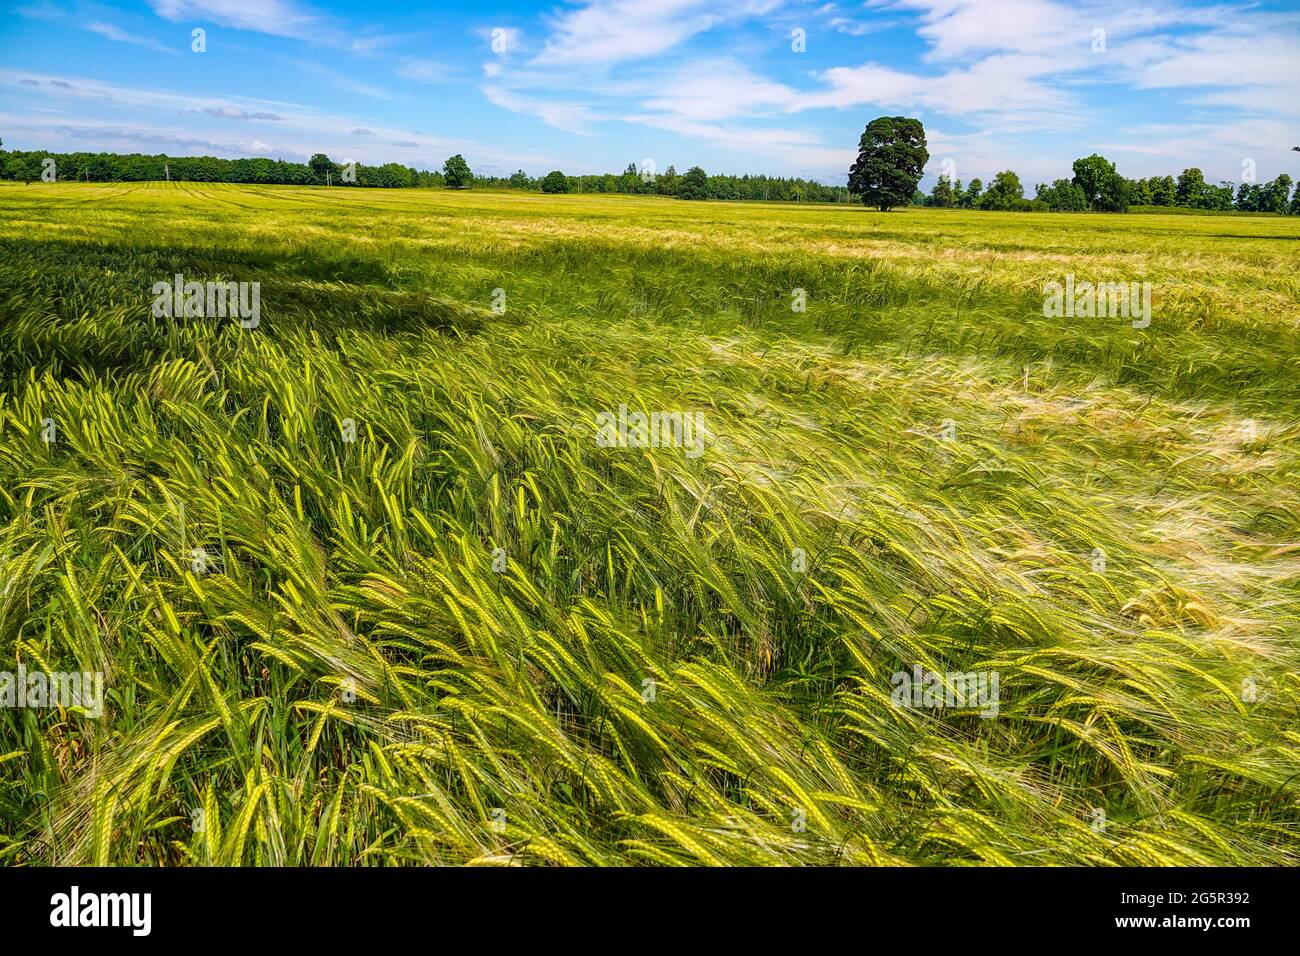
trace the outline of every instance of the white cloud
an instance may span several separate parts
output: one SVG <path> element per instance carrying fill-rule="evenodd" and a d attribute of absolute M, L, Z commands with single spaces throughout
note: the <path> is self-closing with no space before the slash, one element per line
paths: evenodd
<path fill-rule="evenodd" d="M 109 23 L 96 21 L 85 24 L 85 29 L 98 34 L 110 40 L 141 46 L 168 54 L 178 54 L 179 51 L 167 47 L 153 39 L 129 33 Z"/>
<path fill-rule="evenodd" d="M 360 56 L 373 56 L 380 53 L 386 48 L 411 40 L 413 36 L 406 34 L 376 34 L 349 38 L 347 46 L 349 51 Z"/>
<path fill-rule="evenodd" d="M 1073 96 L 1037 79 L 1054 68 L 1052 61 L 1031 56 L 1009 55 L 986 58 L 969 67 L 931 76 L 909 73 L 876 64 L 832 68 L 819 75 L 827 88 L 800 96 L 797 108 L 873 106 L 884 108 L 921 108 L 951 116 L 971 117 L 995 129 L 1043 128 L 1066 129 L 1078 123 Z"/>
<path fill-rule="evenodd" d="M 611 64 L 627 60 L 641 59 L 665 53 L 686 40 L 728 21 L 736 21 L 767 12 L 777 5 L 776 0 L 609 0 L 591 0 L 580 8 L 561 15 L 555 20 L 552 34 L 535 62 L 540 65 L 581 64 Z"/>
<path fill-rule="evenodd" d="M 788 86 L 764 79 L 733 59 L 722 58 L 696 61 L 665 77 L 648 80 L 638 92 L 645 107 L 656 112 L 675 115 L 688 120 L 713 120 L 774 110 L 784 111 L 797 108 L 801 94 Z"/>
<path fill-rule="evenodd" d="M 215 118 L 245 120 L 274 121 L 283 121 L 283 117 L 274 113 L 258 111 L 254 112 L 227 106 L 218 107 L 192 108 L 189 112 L 201 113 Z"/>
<path fill-rule="evenodd" d="M 449 74 L 448 68 L 440 62 L 428 59 L 410 58 L 403 61 L 396 70 L 397 74 L 408 80 L 424 83 L 435 83 L 446 79 Z"/>
<path fill-rule="evenodd" d="M 46 98 L 60 98 L 74 101 L 90 101 L 98 108 L 140 109 L 152 111 L 195 112 L 218 116 L 250 116 L 254 114 L 281 115 L 290 109 L 309 110 L 286 103 L 239 96 L 220 97 L 185 94 L 162 89 L 127 86 L 84 77 L 65 77 L 26 71 L 0 69 L 0 87 L 30 85 L 27 81 L 34 80 L 52 88 Z"/>
<path fill-rule="evenodd" d="M 791 128 L 770 127 L 743 127 L 734 125 L 701 123 L 674 116 L 645 114 L 624 117 L 627 121 L 668 131 L 721 148 L 779 158 L 784 165 L 817 170 L 847 170 L 856 155 L 855 149 L 826 147 L 815 134 Z"/>
<path fill-rule="evenodd" d="M 1135 85 L 1144 88 L 1207 87 L 1286 88 L 1293 96 L 1300 87 L 1300 44 L 1296 35 L 1231 35 L 1211 34 L 1178 40 L 1165 57 L 1152 57 L 1135 79 Z"/>
<path fill-rule="evenodd" d="M 309 60 L 298 57 L 278 55 L 278 58 L 301 73 L 306 73 L 318 77 L 332 87 L 349 94 L 359 95 L 375 99 L 389 99 L 392 95 L 388 90 L 357 79 L 325 65 L 317 60 Z"/>
<path fill-rule="evenodd" d="M 949 59 L 975 54 L 1009 50 L 1028 53 L 1043 53 L 1047 48 L 1065 46 L 1071 38 L 1087 49 L 1091 28 L 1101 25 L 1093 22 L 1085 6 L 1071 8 L 1045 0 L 897 0 L 896 7 L 921 11 L 922 25 L 916 33 L 931 43 L 930 59 Z"/>
<path fill-rule="evenodd" d="M 290 0 L 149 0 L 149 4 L 159 16 L 174 22 L 190 20 L 207 21 L 237 29 L 293 38 L 310 38 L 320 30 L 322 24 L 319 16 L 297 5 Z"/>
<path fill-rule="evenodd" d="M 1100 143 L 1099 147 L 1125 165 L 1128 176 L 1177 172 L 1186 165 L 1203 168 L 1207 181 L 1216 182 L 1222 180 L 1239 181 L 1243 160 L 1256 160 L 1260 179 L 1271 178 L 1286 168 L 1288 151 L 1296 143 L 1293 123 L 1265 118 L 1245 118 L 1225 123 L 1142 124 L 1126 131 L 1124 136 Z"/>
<path fill-rule="evenodd" d="M 844 34 L 852 36 L 863 36 L 886 29 L 890 25 L 873 23 L 869 21 L 856 20 L 844 17 L 834 17 L 829 20 L 829 25 L 838 32 Z"/>
<path fill-rule="evenodd" d="M 518 113 L 533 115 L 552 127 L 578 135 L 586 135 L 591 124 L 596 118 L 592 111 L 585 105 L 526 96 L 501 86 L 489 84 L 481 90 L 488 101 L 499 107 Z"/>
<path fill-rule="evenodd" d="M 55 24 L 62 27 L 87 30 L 112 41 L 132 44 L 168 54 L 179 54 L 179 50 L 170 48 L 149 37 L 132 33 L 102 18 L 118 12 L 94 3 L 82 3 L 75 7 L 64 8 L 49 2 L 43 2 L 35 5 L 18 7 L 13 11 L 24 17 Z"/>

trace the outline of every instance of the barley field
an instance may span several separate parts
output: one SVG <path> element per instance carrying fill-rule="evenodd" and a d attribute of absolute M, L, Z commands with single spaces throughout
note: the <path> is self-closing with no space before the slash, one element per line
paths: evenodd
<path fill-rule="evenodd" d="M 1300 218 L 1009 214 L 431 190 L 0 183 L 0 671 L 103 674 L 99 705 L 0 708 L 0 863 L 130 865 L 1297 865 L 1300 846 Z M 184 280 L 260 283 L 260 321 L 154 315 L 152 286 Z M 1151 283 L 1150 318 L 1044 316 L 1044 286 L 1074 281 Z M 617 410 L 691 415 L 701 447 L 608 447 L 597 421 Z M 966 674 L 990 678 L 997 697 L 974 708 L 950 684 Z M 937 695 L 898 700 L 899 676 L 940 675 Z"/>

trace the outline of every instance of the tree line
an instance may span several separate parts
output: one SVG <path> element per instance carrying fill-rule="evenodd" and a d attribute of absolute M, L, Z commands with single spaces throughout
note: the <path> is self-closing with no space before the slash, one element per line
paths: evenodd
<path fill-rule="evenodd" d="M 1130 180 L 1119 175 L 1113 163 L 1096 154 L 1074 161 L 1072 178 L 1037 185 L 1035 198 L 1027 200 L 1018 175 L 1010 170 L 997 173 L 986 192 L 980 179 L 973 178 L 964 190 L 961 181 L 941 176 L 929 195 L 914 193 L 913 204 L 942 208 L 959 208 L 1010 211 L 1099 212 L 1125 212 L 1131 207 L 1180 207 L 1197 210 L 1259 212 L 1300 215 L 1300 188 L 1292 194 L 1293 179 L 1285 173 L 1266 183 L 1207 183 L 1200 168 L 1187 168 L 1176 178 L 1169 175 Z"/>
<path fill-rule="evenodd" d="M 179 157 L 159 155 L 76 152 L 0 151 L 0 178 L 29 182 L 43 179 L 50 159 L 58 181 L 121 182 L 169 180 L 196 182 L 388 188 L 491 188 L 553 193 L 656 195 L 689 200 L 742 200 L 825 203 L 858 201 L 884 209 L 906 205 L 1003 211 L 1122 212 L 1132 207 L 1179 207 L 1201 210 L 1300 214 L 1300 191 L 1286 173 L 1267 183 L 1207 183 L 1200 168 L 1186 168 L 1180 175 L 1130 179 L 1120 176 L 1114 163 L 1096 154 L 1074 161 L 1072 178 L 1036 185 L 1034 198 L 1027 198 L 1020 178 L 1012 169 L 997 173 L 987 186 L 975 177 L 967 185 L 947 175 L 940 176 L 928 196 L 916 188 L 929 157 L 920 120 L 882 116 L 868 125 L 859 144 L 859 157 L 850 170 L 848 186 L 830 186 L 802 178 L 759 175 L 710 175 L 697 165 L 680 175 L 671 164 L 662 174 L 631 162 L 621 174 L 568 175 L 557 169 L 537 178 L 520 169 L 508 176 L 477 175 L 460 154 L 448 158 L 440 170 L 426 170 L 394 163 L 372 166 L 359 163 L 341 164 L 318 152 L 304 164 L 266 158 Z"/>
<path fill-rule="evenodd" d="M 443 185 L 443 176 L 394 163 L 373 166 L 335 163 L 323 154 L 317 154 L 306 164 L 263 158 L 226 159 L 207 156 L 182 156 L 80 152 L 64 153 L 0 150 L 0 177 L 28 182 L 41 180 L 48 165 L 45 160 L 53 160 L 53 177 L 59 181 L 132 182 L 171 180 L 193 182 L 291 185 L 349 185 L 393 188 Z"/>
<path fill-rule="evenodd" d="M 0 178 L 29 182 L 41 180 L 48 159 L 54 160 L 54 176 L 58 181 L 129 182 L 170 180 L 188 182 L 398 188 L 504 188 L 549 193 L 614 193 L 704 199 L 816 202 L 850 202 L 848 189 L 799 178 L 758 175 L 708 175 L 697 166 L 680 175 L 672 165 L 662 173 L 630 163 L 622 174 L 567 175 L 557 170 L 536 178 L 519 169 L 509 176 L 476 175 L 462 155 L 449 157 L 441 170 L 425 170 L 394 163 L 372 166 L 359 163 L 339 164 L 323 153 L 314 154 L 305 164 L 264 158 L 227 159 L 211 157 L 76 152 L 0 151 Z"/>
<path fill-rule="evenodd" d="M 1037 185 L 1034 199 L 1026 199 L 1020 177 L 1012 170 L 999 171 L 987 187 L 977 178 L 965 187 L 950 174 L 941 175 L 928 196 L 917 188 L 929 158 L 924 126 L 918 118 L 880 117 L 868 123 L 859 141 L 858 155 L 849 171 L 849 189 L 865 204 L 885 210 L 909 204 L 946 208 L 963 208 L 1001 211 L 1124 212 L 1132 206 L 1169 207 L 1209 210 L 1300 214 L 1300 188 L 1292 195 L 1292 178 L 1284 173 L 1268 183 L 1243 182 L 1236 187 L 1229 181 L 1211 186 L 1199 168 L 1187 168 L 1178 177 L 1162 176 L 1134 180 L 1120 176 L 1115 163 L 1096 153 L 1073 161 L 1071 178 Z"/>
<path fill-rule="evenodd" d="M 555 169 L 541 178 L 532 178 L 521 170 L 499 183 L 514 188 L 540 191 L 549 194 L 576 193 L 613 193 L 668 196 L 683 199 L 743 200 L 793 202 L 847 203 L 854 200 L 845 186 L 830 186 L 797 177 L 777 177 L 762 175 L 710 175 L 697 165 L 680 175 L 672 164 L 661 173 L 630 163 L 622 174 L 584 175 L 572 176 Z"/>

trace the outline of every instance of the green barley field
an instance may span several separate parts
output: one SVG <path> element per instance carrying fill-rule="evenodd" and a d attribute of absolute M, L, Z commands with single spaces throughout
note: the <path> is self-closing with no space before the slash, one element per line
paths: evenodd
<path fill-rule="evenodd" d="M 0 862 L 8 864 L 325 865 L 1297 865 L 1300 854 L 1300 218 L 1013 214 L 423 190 L 3 183 L 0 202 L 0 671 L 103 674 L 98 705 L 0 708 Z M 152 286 L 183 279 L 260 283 L 260 321 L 154 316 Z M 1044 284 L 1074 280 L 1151 283 L 1150 325 L 1119 317 L 1044 317 Z M 598 415 L 620 408 L 691 415 L 703 447 L 611 447 L 598 440 Z M 997 681 L 993 707 L 952 687 L 970 673 Z M 898 701 L 897 680 L 925 674 L 925 696 Z"/>

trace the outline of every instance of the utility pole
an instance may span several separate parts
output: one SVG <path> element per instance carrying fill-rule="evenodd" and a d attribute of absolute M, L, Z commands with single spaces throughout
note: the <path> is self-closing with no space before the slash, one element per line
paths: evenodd
<path fill-rule="evenodd" d="M 169 164 L 165 163 L 165 179 L 168 183 L 170 181 Z"/>

